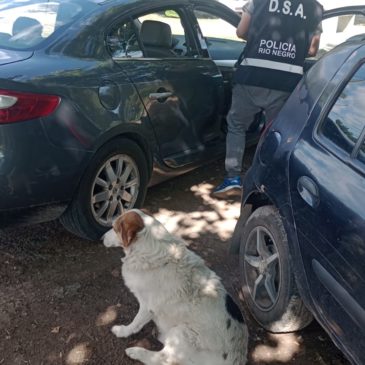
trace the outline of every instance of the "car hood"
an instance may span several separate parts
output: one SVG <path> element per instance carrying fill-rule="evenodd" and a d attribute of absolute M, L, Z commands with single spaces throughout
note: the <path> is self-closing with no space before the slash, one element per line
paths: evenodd
<path fill-rule="evenodd" d="M 0 47 L 0 65 L 3 65 L 21 61 L 31 58 L 34 52 L 32 51 L 21 51 L 2 49 Z"/>

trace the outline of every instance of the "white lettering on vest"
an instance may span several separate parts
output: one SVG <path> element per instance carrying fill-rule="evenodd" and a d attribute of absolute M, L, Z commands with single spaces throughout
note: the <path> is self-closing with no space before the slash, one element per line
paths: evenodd
<path fill-rule="evenodd" d="M 291 1 L 287 0 L 284 1 L 280 10 L 280 7 L 279 0 L 270 0 L 269 7 L 269 12 L 274 13 L 274 12 L 281 13 L 287 16 L 291 16 L 300 17 L 303 19 L 306 19 L 306 15 L 304 13 L 304 8 L 302 3 L 300 3 L 295 11 L 291 9 L 293 5 Z"/>
<path fill-rule="evenodd" d="M 275 12 L 277 11 L 279 7 L 279 3 L 278 0 L 270 0 L 269 11 L 271 12 Z"/>
<path fill-rule="evenodd" d="M 296 45 L 291 43 L 274 41 L 270 40 L 262 39 L 261 38 L 259 47 L 257 52 L 260 54 L 273 55 L 286 58 L 290 58 L 295 59 L 296 55 Z"/>
<path fill-rule="evenodd" d="M 291 6 L 291 2 L 289 1 L 284 1 L 283 8 L 282 12 L 283 12 L 284 15 L 288 15 L 290 14 Z"/>
<path fill-rule="evenodd" d="M 303 17 L 304 19 L 304 11 L 302 3 L 301 5 L 300 3 L 295 13 L 295 16 L 300 15 L 302 19 Z"/>

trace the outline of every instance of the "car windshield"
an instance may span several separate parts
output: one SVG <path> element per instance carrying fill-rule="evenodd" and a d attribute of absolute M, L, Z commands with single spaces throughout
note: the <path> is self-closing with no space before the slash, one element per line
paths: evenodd
<path fill-rule="evenodd" d="M 0 2 L 0 48 L 19 50 L 32 49 L 53 34 L 57 29 L 70 23 L 84 14 L 87 10 L 91 9 L 101 2 L 96 0 L 62 0 L 58 1 L 36 0 L 4 0 Z"/>

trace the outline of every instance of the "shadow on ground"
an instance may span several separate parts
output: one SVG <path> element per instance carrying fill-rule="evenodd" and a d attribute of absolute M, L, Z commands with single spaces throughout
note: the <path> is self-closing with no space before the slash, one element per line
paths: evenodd
<path fill-rule="evenodd" d="M 93 243 L 78 238 L 65 231 L 57 221 L 25 228 L 0 231 L 0 365 L 53 364 L 131 365 L 137 363 L 124 356 L 124 349 L 133 342 L 148 338 L 153 346 L 157 346 L 152 335 L 154 326 L 150 323 L 141 333 L 126 340 L 113 338 L 109 328 L 116 323 L 129 323 L 137 311 L 138 305 L 133 297 L 123 285 L 120 275 L 120 259 L 123 253 L 118 249 L 106 249 L 99 243 Z M 185 239 L 191 248 L 199 253 L 222 278 L 228 290 L 237 297 L 239 296 L 239 275 L 237 258 L 228 255 L 229 240 L 239 213 L 239 200 L 222 201 L 212 198 L 210 192 L 222 176 L 222 160 L 185 175 L 149 189 L 145 207 L 172 231 Z M 250 330 L 250 341 L 249 364 L 293 364 L 334 365 L 347 364 L 341 353 L 336 349 L 326 335 L 315 322 L 303 331 L 294 334 L 278 335 L 268 334 L 256 325 L 241 302 Z"/>

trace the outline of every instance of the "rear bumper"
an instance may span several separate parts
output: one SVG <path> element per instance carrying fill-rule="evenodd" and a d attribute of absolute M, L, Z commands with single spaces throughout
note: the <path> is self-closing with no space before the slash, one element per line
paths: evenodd
<path fill-rule="evenodd" d="M 82 166 L 90 152 L 76 149 L 63 149 L 51 143 L 46 134 L 40 120 L 33 120 L 15 124 L 0 125 L 0 227 L 8 226 L 16 222 L 39 222 L 54 219 L 62 213 L 73 195 L 83 171 Z"/>
<path fill-rule="evenodd" d="M 67 208 L 67 203 L 59 203 L 53 204 L 17 209 L 8 211 L 4 211 L 0 212 L 0 229 L 22 226 L 40 223 L 53 220 L 59 218 Z"/>

